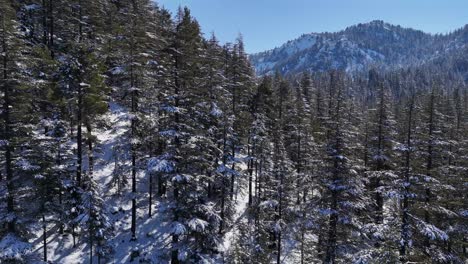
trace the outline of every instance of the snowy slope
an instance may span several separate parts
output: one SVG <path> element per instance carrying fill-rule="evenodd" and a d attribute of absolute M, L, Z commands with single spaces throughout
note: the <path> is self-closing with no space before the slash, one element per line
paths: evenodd
<path fill-rule="evenodd" d="M 158 248 L 162 248 L 167 241 L 165 220 L 162 213 L 149 219 L 147 215 L 147 203 L 144 203 L 145 193 L 148 193 L 145 189 L 146 183 L 141 181 L 142 173 L 139 174 L 139 191 L 142 195 L 139 198 L 138 219 L 139 225 L 137 241 L 130 241 L 130 212 L 131 208 L 130 199 L 123 199 L 130 194 L 124 191 L 120 197 L 118 194 L 115 186 L 110 184 L 114 168 L 114 145 L 125 132 L 129 125 L 127 114 L 125 109 L 115 104 L 111 103 L 110 112 L 103 117 L 106 123 L 110 125 L 114 129 L 101 129 L 95 132 L 99 143 L 96 149 L 97 162 L 94 175 L 105 201 L 105 205 L 111 213 L 112 222 L 115 229 L 115 237 L 112 243 L 115 247 L 114 263 L 129 263 L 131 257 L 129 253 L 135 249 L 139 249 L 142 258 L 156 259 L 158 256 Z M 85 239 L 77 241 L 77 246 L 74 248 L 71 234 L 58 235 L 57 227 L 48 225 L 48 257 L 52 263 L 61 263 L 68 264 L 89 262 L 89 249 Z M 40 228 L 37 233 L 37 237 L 31 241 L 35 246 L 34 250 L 42 255 L 42 233 Z M 155 208 L 156 214 L 164 210 L 164 205 L 155 201 Z M 118 208 L 117 204 L 125 204 Z M 95 261 L 97 264 L 97 259 L 95 255 Z"/>
<path fill-rule="evenodd" d="M 103 128 L 94 132 L 99 142 L 95 149 L 96 160 L 94 177 L 101 188 L 100 192 L 105 201 L 105 205 L 110 212 L 115 234 L 111 243 L 116 250 L 112 258 L 114 263 L 169 263 L 168 257 L 163 255 L 164 249 L 170 246 L 170 239 L 168 221 L 165 211 L 168 207 L 164 200 L 153 199 L 152 218 L 148 217 L 148 184 L 145 179 L 143 170 L 139 172 L 138 177 L 137 240 L 132 242 L 130 229 L 131 223 L 131 194 L 128 187 L 124 188 L 120 196 L 115 185 L 111 184 L 112 176 L 114 172 L 114 148 L 123 137 L 129 126 L 128 112 L 122 107 L 114 103 L 110 103 L 110 110 L 102 119 L 111 129 Z M 85 238 L 77 238 L 76 247 L 73 247 L 73 240 L 71 234 L 59 235 L 57 226 L 50 224 L 47 226 L 48 258 L 51 263 L 64 264 L 89 263 L 89 247 Z M 243 191 L 245 184 L 239 183 L 236 196 L 238 204 L 235 217 L 236 222 L 243 221 L 247 204 L 247 194 Z M 42 226 L 37 226 L 34 237 L 30 241 L 34 246 L 33 251 L 41 257 L 43 250 Z M 225 234 L 223 251 L 229 251 L 232 240 L 235 236 L 236 230 L 234 226 Z M 138 256 L 132 259 L 131 252 L 138 252 Z M 95 255 L 92 263 L 99 263 Z M 239 165 L 245 168 L 245 163 Z M 83 168 L 86 169 L 87 163 Z"/>

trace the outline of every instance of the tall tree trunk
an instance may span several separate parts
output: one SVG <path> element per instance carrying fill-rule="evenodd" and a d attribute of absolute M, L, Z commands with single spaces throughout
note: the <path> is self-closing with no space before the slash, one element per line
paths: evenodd
<path fill-rule="evenodd" d="M 301 232 L 301 238 L 300 255 L 300 260 L 301 264 L 304 264 L 304 255 L 305 257 L 304 250 L 305 243 L 304 239 L 305 239 L 304 225 L 302 225 Z"/>
<path fill-rule="evenodd" d="M 165 185 L 164 180 L 161 174 L 158 174 L 157 178 L 158 184 L 158 196 L 161 197 L 165 194 Z"/>
<path fill-rule="evenodd" d="M 131 226 L 131 230 L 132 236 L 131 240 L 136 240 L 136 152 L 133 140 L 132 139 L 131 146 L 131 162 L 132 184 L 132 209 Z M 137 114 L 136 113 L 136 92 L 134 88 L 134 81 L 133 66 L 131 66 L 131 110 L 133 115 Z M 131 138 L 135 140 L 136 134 L 136 129 L 135 116 L 131 120 Z M 131 53 L 132 58 L 133 56 L 133 47 Z M 132 40 L 132 47 L 133 45 L 133 38 Z"/>
<path fill-rule="evenodd" d="M 153 184 L 153 176 L 150 172 L 149 177 L 149 188 L 148 192 L 149 196 L 149 200 L 148 203 L 149 203 L 148 208 L 148 215 L 151 219 L 152 215 L 152 206 Z"/>
<path fill-rule="evenodd" d="M 90 123 L 88 119 L 86 122 L 87 133 L 88 153 L 88 176 L 90 180 L 93 178 L 94 162 L 92 136 L 92 128 Z M 89 227 L 90 243 L 89 241 L 90 247 L 90 252 L 89 250 L 90 260 L 90 264 L 94 263 L 93 262 L 93 246 L 94 238 L 91 227 Z M 92 204 L 91 204 L 89 209 L 90 211 L 90 216 L 92 213 Z"/>
<path fill-rule="evenodd" d="M 58 192 L 59 205 L 60 209 L 59 216 L 59 234 L 63 234 L 64 230 L 64 226 L 63 222 L 64 218 L 63 197 L 62 196 L 63 188 L 64 187 L 60 186 Z M 55 163 L 57 167 L 60 167 L 61 165 L 61 141 L 59 138 L 58 142 L 57 151 L 57 155 Z"/>
<path fill-rule="evenodd" d="M 219 234 L 222 234 L 223 232 L 225 221 L 225 208 L 226 190 L 225 181 L 226 175 L 224 171 L 223 172 L 222 179 L 222 183 L 221 190 L 222 188 L 221 199 L 221 207 L 220 218 L 221 218 L 219 230 Z M 223 133 L 223 166 L 226 167 L 227 159 L 227 130 L 226 126 L 224 126 Z"/>
<path fill-rule="evenodd" d="M 131 229 L 132 241 L 136 241 L 136 220 L 137 206 L 136 201 L 137 189 L 136 184 L 137 186 L 136 176 L 137 178 L 136 165 L 136 148 L 135 143 L 137 135 L 136 126 L 137 100 L 137 92 L 135 87 L 137 80 L 134 67 L 135 61 L 135 51 L 137 43 L 135 39 L 134 32 L 137 26 L 134 16 L 137 16 L 136 9 L 136 4 L 137 3 L 133 2 L 133 13 L 129 15 L 131 16 L 132 33 L 130 39 L 130 78 L 131 100 L 131 111 L 132 115 L 131 124 L 131 158 L 132 194 L 132 208 L 131 225 Z"/>
<path fill-rule="evenodd" d="M 436 90 L 432 89 L 429 105 L 429 109 L 428 132 L 428 137 L 427 154 L 426 173 L 428 177 L 432 177 L 433 161 L 433 141 L 434 119 L 434 114 L 435 108 L 434 110 L 435 98 L 435 91 Z M 426 187 L 425 192 L 425 222 L 430 224 L 431 219 L 429 210 L 428 210 L 430 202 L 431 196 L 431 191 L 430 187 Z M 430 246 L 430 239 L 426 237 L 425 242 L 425 246 L 429 248 Z"/>
<path fill-rule="evenodd" d="M 384 113 L 385 109 L 384 108 L 385 98 L 384 94 L 383 85 L 381 86 L 380 105 L 379 113 L 378 136 L 378 145 L 377 149 L 379 157 L 378 157 L 376 170 L 380 172 L 383 168 L 383 164 L 382 157 L 384 153 L 384 146 L 383 142 L 384 138 L 383 132 L 384 120 Z M 378 224 L 382 223 L 383 219 L 383 197 L 379 189 L 381 186 L 380 174 L 376 179 L 374 188 L 375 194 L 376 211 L 375 214 L 375 222 Z M 377 243 L 376 246 L 380 246 L 380 243 Z"/>
<path fill-rule="evenodd" d="M 282 234 L 281 229 L 278 233 L 277 250 L 277 264 L 280 264 L 281 262 L 281 255 L 282 243 L 281 245 L 282 239 Z"/>
<path fill-rule="evenodd" d="M 11 130 L 12 124 L 10 116 L 10 107 L 11 103 L 10 95 L 10 91 L 12 83 L 8 79 L 8 50 L 6 40 L 6 36 L 3 36 L 2 41 L 3 65 L 3 83 L 4 89 L 3 115 L 4 127 L 4 139 L 7 143 L 5 147 L 5 153 L 4 151 L 5 159 L 6 180 L 7 194 L 7 214 L 14 215 L 14 194 L 13 171 L 13 161 L 12 156 L 13 148 L 11 140 L 12 140 Z M 7 232 L 15 232 L 15 219 L 10 219 L 7 224 Z M 2 24 L 3 32 L 7 32 L 5 22 L 5 18 L 6 17 L 2 16 Z"/>
<path fill-rule="evenodd" d="M 307 216 L 306 211 L 306 207 L 307 195 L 306 190 L 304 190 L 302 202 L 302 214 L 301 233 L 301 250 L 300 248 L 301 254 L 301 264 L 304 264 L 305 258 L 305 237 L 306 231 L 305 220 Z"/>
<path fill-rule="evenodd" d="M 249 157 L 248 164 L 248 188 L 248 207 L 251 208 L 252 204 L 252 189 L 253 171 L 253 166 L 252 149 L 251 142 L 252 140 L 250 135 L 249 134 L 247 148 L 248 146 L 248 152 L 247 156 Z"/>
<path fill-rule="evenodd" d="M 92 178 L 94 169 L 94 155 L 93 150 L 92 133 L 92 129 L 91 125 L 88 120 L 86 123 L 87 133 L 88 154 L 88 172 L 89 178 Z"/>
<path fill-rule="evenodd" d="M 77 159 L 76 178 L 77 186 L 81 188 L 82 176 L 82 151 L 83 153 L 82 146 L 82 112 L 83 104 L 82 106 L 83 94 L 81 84 L 78 84 L 78 99 L 77 120 Z"/>
<path fill-rule="evenodd" d="M 230 194 L 230 198 L 232 202 L 234 200 L 235 186 L 235 173 L 231 173 L 231 181 L 230 188 L 231 186 Z M 235 158 L 235 147 L 233 142 L 232 152 L 232 156 L 233 162 L 231 167 L 232 171 L 233 172 L 235 171 L 235 164 L 236 164 L 234 160 Z"/>
<path fill-rule="evenodd" d="M 49 30 L 49 37 L 48 46 L 50 51 L 51 57 L 53 60 L 55 58 L 54 43 L 54 21 L 54 17 L 53 10 L 54 12 L 53 0 L 49 0 L 48 5 L 49 11 L 48 9 L 49 23 L 48 22 Z"/>
<path fill-rule="evenodd" d="M 260 181 L 259 172 L 259 165 L 258 158 L 256 155 L 255 160 L 255 203 L 254 220 L 256 233 L 258 233 L 259 223 L 259 202 L 260 198 L 259 193 L 259 188 L 260 184 L 259 179 Z M 258 153 L 258 151 L 255 152 Z"/>
<path fill-rule="evenodd" d="M 72 223 L 72 234 L 73 244 L 73 248 L 76 248 L 76 235 L 75 228 L 76 228 L 74 223 Z"/>
<path fill-rule="evenodd" d="M 301 154 L 302 156 L 301 149 L 301 142 L 302 138 L 301 137 L 301 132 L 302 132 L 299 127 L 298 131 L 299 137 L 298 135 L 297 142 L 297 153 L 296 168 L 297 178 L 296 183 L 297 193 L 297 197 L 296 204 L 299 205 L 300 205 L 301 201 L 300 188 L 301 190 L 301 182 L 299 178 L 300 178 L 301 168 L 302 164 L 301 163 Z M 300 127 L 300 122 L 299 125 Z"/>
<path fill-rule="evenodd" d="M 365 123 L 364 140 L 364 146 L 363 156 L 364 166 L 367 170 L 369 159 L 369 155 L 368 151 L 369 147 L 369 133 L 368 122 L 366 119 Z"/>
<path fill-rule="evenodd" d="M 41 6 L 42 12 L 42 23 L 43 37 L 42 41 L 44 46 L 48 46 L 48 29 L 47 20 L 48 16 L 46 6 L 47 8 L 46 0 L 42 0 L 42 8 Z"/>
<path fill-rule="evenodd" d="M 225 175 L 223 175 L 222 181 L 222 185 L 221 190 L 222 188 L 221 197 L 221 204 L 220 219 L 221 217 L 219 228 L 219 234 L 223 234 L 225 221 L 225 198 L 226 194 L 225 181 Z"/>
<path fill-rule="evenodd" d="M 325 259 L 324 263 L 329 264 L 335 264 L 337 241 L 337 235 L 338 213 L 338 206 L 339 192 L 335 189 L 331 189 L 331 198 L 330 209 L 331 213 L 329 218 L 328 237 L 326 253 Z M 336 128 L 334 137 L 334 148 L 336 152 L 334 155 L 336 156 L 342 154 L 342 150 L 340 136 L 340 124 L 341 102 L 341 87 L 339 87 L 337 96 L 337 100 L 335 120 Z M 333 171 L 333 180 L 332 178 L 334 184 L 339 180 L 340 176 L 338 171 L 339 169 L 339 162 L 337 158 L 334 158 Z"/>
<path fill-rule="evenodd" d="M 328 237 L 326 253 L 325 259 L 324 263 L 329 264 L 333 264 L 335 263 L 336 251 L 337 228 L 338 216 L 336 212 L 337 206 L 337 193 L 333 189 L 332 194 L 331 203 L 330 208 L 333 213 L 330 216 L 329 220 Z"/>
<path fill-rule="evenodd" d="M 179 79 L 180 61 L 179 54 L 175 53 L 174 60 L 175 58 L 174 65 L 175 65 L 174 72 L 174 91 L 175 97 L 174 101 L 175 103 L 175 107 L 178 108 L 180 103 L 179 99 L 179 93 L 181 88 Z M 179 235 L 173 233 L 172 238 L 171 259 L 171 263 L 175 264 L 179 264 L 180 262 L 178 257 L 179 253 L 178 247 L 179 239 Z M 174 213 L 173 220 L 175 221 L 179 221 L 179 215 L 177 207 L 179 202 L 179 188 L 178 183 L 175 183 L 173 189 L 173 194 L 176 205 L 176 209 Z M 176 125 L 176 129 L 179 133 L 180 117 L 178 111 L 174 115 L 174 121 Z M 177 134 L 174 139 L 174 144 L 177 152 L 180 147 L 180 139 Z M 178 46 L 177 41 L 175 45 L 175 50 L 178 50 Z M 176 173 L 180 172 L 178 166 L 176 169 Z M 176 157 L 177 166 L 179 161 Z"/>
<path fill-rule="evenodd" d="M 79 36 L 78 34 L 79 40 L 78 38 L 79 43 L 81 43 L 83 39 L 83 23 L 84 25 L 83 16 L 82 0 L 79 0 L 78 4 L 79 6 L 79 13 L 78 28 Z"/>
<path fill-rule="evenodd" d="M 59 197 L 60 215 L 59 232 L 59 234 L 63 235 L 64 231 L 64 227 L 63 220 L 64 220 L 63 213 L 64 208 L 63 207 L 62 188 L 60 188 L 59 193 Z"/>
<path fill-rule="evenodd" d="M 89 247 L 89 254 L 90 262 L 88 263 L 92 264 L 93 262 L 93 241 L 94 243 L 93 238 L 92 230 L 93 229 L 89 228 L 89 237 L 90 235 L 89 244 L 90 244 Z"/>
<path fill-rule="evenodd" d="M 280 177 L 279 196 L 279 203 L 278 222 L 279 228 L 278 232 L 277 243 L 277 264 L 280 264 L 281 262 L 282 239 L 282 229 L 281 225 L 283 209 L 283 191 L 284 177 L 283 172 L 279 172 L 281 173 Z"/>
<path fill-rule="evenodd" d="M 83 93 L 82 89 L 81 78 L 78 78 L 78 98 L 77 121 L 77 172 L 76 179 L 78 187 L 81 187 L 82 173 L 82 127 L 83 119 L 82 121 L 83 101 Z M 82 26 L 83 13 L 82 6 L 82 0 L 79 0 L 79 13 L 78 26 L 79 31 L 78 33 L 79 41 L 80 45 L 82 41 L 82 33 L 83 35 Z M 80 57 L 83 53 L 82 47 L 80 47 Z"/>
<path fill-rule="evenodd" d="M 114 145 L 112 148 L 113 149 L 114 167 L 114 177 L 116 177 L 117 181 L 117 193 L 120 198 L 122 187 L 122 175 L 118 172 L 119 166 L 119 161 L 118 163 L 119 155 L 117 146 Z"/>
<path fill-rule="evenodd" d="M 45 214 L 42 215 L 43 227 L 43 258 L 44 262 L 47 262 L 47 226 L 45 216 Z"/>
<path fill-rule="evenodd" d="M 409 107 L 407 130 L 406 143 L 405 168 L 405 173 L 404 191 L 402 209 L 402 218 L 401 235 L 400 258 L 401 262 L 406 262 L 407 254 L 407 249 L 409 245 L 409 195 L 410 173 L 411 159 L 412 137 L 412 124 L 414 104 L 414 94 L 412 96 Z"/>
<path fill-rule="evenodd" d="M 237 131 L 237 125 L 236 100 L 237 100 L 236 95 L 236 78 L 234 78 L 234 84 L 232 87 L 232 96 L 233 94 L 232 101 L 232 113 L 234 118 L 233 123 L 233 130 L 235 134 Z M 232 171 L 236 170 L 235 169 L 235 161 L 236 141 L 234 138 L 231 140 L 232 148 Z M 235 176 L 233 172 L 231 175 L 231 180 L 230 189 L 231 187 L 230 194 L 230 198 L 232 202 L 234 195 Z"/>

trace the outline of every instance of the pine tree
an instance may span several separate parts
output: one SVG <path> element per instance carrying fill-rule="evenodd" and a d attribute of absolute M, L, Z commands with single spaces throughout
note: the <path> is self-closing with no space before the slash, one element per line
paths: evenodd
<path fill-rule="evenodd" d="M 313 216 L 308 214 L 315 206 L 313 203 L 314 190 L 317 188 L 314 176 L 319 169 L 320 163 L 318 159 L 318 146 L 317 141 L 314 137 L 311 122 L 313 119 L 311 111 L 312 107 L 312 93 L 310 75 L 304 74 L 301 78 L 295 89 L 292 105 L 287 108 L 292 108 L 287 113 L 287 130 L 290 137 L 287 147 L 291 161 L 294 163 L 295 177 L 294 181 L 295 189 L 295 200 L 294 217 L 290 225 L 293 225 L 292 230 L 299 230 L 295 237 L 300 244 L 299 248 L 301 263 L 305 263 L 306 261 L 310 261 L 310 253 L 306 251 L 310 244 L 310 233 L 312 220 Z"/>
<path fill-rule="evenodd" d="M 410 200 L 413 196 L 412 190 L 410 189 L 411 183 L 412 163 L 411 165 L 412 160 L 414 129 L 415 95 L 413 91 L 408 100 L 407 107 L 407 111 L 405 119 L 406 123 L 404 127 L 406 133 L 404 133 L 405 136 L 401 145 L 398 149 L 402 154 L 404 158 L 404 164 L 402 167 L 401 191 L 402 195 L 402 217 L 400 251 L 400 261 L 406 261 L 408 253 L 408 248 L 412 242 L 411 241 L 411 234 L 409 214 L 410 214 Z"/>
<path fill-rule="evenodd" d="M 439 249 L 439 257 L 438 261 L 455 262 L 461 262 L 462 257 L 460 250 L 453 247 L 455 245 L 453 241 L 459 240 L 456 244 L 463 245 L 463 241 L 460 240 L 460 228 L 458 223 L 463 217 L 460 208 L 461 206 L 456 197 L 464 197 L 457 183 L 461 168 L 457 157 L 460 157 L 459 149 L 460 143 L 459 139 L 463 137 L 460 130 L 464 125 L 460 115 L 462 112 L 462 103 L 460 95 L 460 84 L 456 84 L 456 87 L 450 91 L 444 92 L 440 100 L 439 117 L 443 119 L 441 123 L 441 138 L 437 145 L 441 145 L 442 147 L 440 152 L 441 164 L 436 171 L 439 175 L 446 175 L 439 177 L 441 188 L 438 193 L 439 200 L 433 210 L 434 218 L 434 222 L 447 234 L 448 238 L 443 245 L 438 245 Z"/>
<path fill-rule="evenodd" d="M 366 118 L 363 123 L 365 134 L 363 139 L 364 143 L 364 149 L 362 154 L 362 159 L 368 182 L 366 187 L 371 204 L 368 209 L 370 219 L 363 219 L 367 222 L 363 228 L 364 233 L 370 238 L 365 248 L 361 251 L 361 255 L 371 257 L 376 260 L 383 261 L 396 261 L 397 257 L 395 253 L 397 249 L 395 246 L 399 237 L 395 236 L 399 223 L 399 216 L 393 212 L 398 212 L 398 208 L 395 199 L 398 187 L 394 184 L 398 177 L 398 173 L 393 169 L 397 166 L 394 161 L 395 127 L 396 123 L 393 117 L 393 106 L 391 102 L 392 97 L 390 93 L 391 88 L 383 77 L 378 77 L 373 73 L 373 84 L 378 87 L 368 87 L 370 90 L 366 98 Z M 394 210 L 384 210 L 384 208 L 395 207 Z"/>
<path fill-rule="evenodd" d="M 324 260 L 325 263 L 335 263 L 338 259 L 342 260 L 345 259 L 341 252 L 351 251 L 352 252 L 356 250 L 356 240 L 350 240 L 350 230 L 361 227 L 360 221 L 355 214 L 365 207 L 363 191 L 364 191 L 364 181 L 358 177 L 359 168 L 356 167 L 352 150 L 355 134 L 353 130 L 355 129 L 352 122 L 345 113 L 350 110 L 350 105 L 344 97 L 346 92 L 345 87 L 344 78 L 340 72 L 332 72 L 330 91 L 334 96 L 330 97 L 329 108 L 329 119 L 327 123 L 328 130 L 327 151 L 328 156 L 327 161 L 329 165 L 323 183 L 327 187 L 327 191 L 321 199 L 327 199 L 327 207 L 323 209 L 323 213 L 328 217 L 325 255 Z"/>
<path fill-rule="evenodd" d="M 30 121 L 35 120 L 30 107 L 31 98 L 30 93 L 31 89 L 29 85 L 30 79 L 26 65 L 31 48 L 24 35 L 17 20 L 15 6 L 11 1 L 0 1 L 1 12 L 0 22 L 1 60 L 2 83 L 1 81 L 2 95 L 1 133 L 2 163 L 6 176 L 4 182 L 2 179 L 2 213 L 0 217 L 0 222 L 3 226 L 0 230 L 1 237 L 0 246 L 1 252 L 0 257 L 1 261 L 23 261 L 31 246 L 23 240 L 25 226 L 20 223 L 27 212 L 18 210 L 19 206 L 23 204 L 24 199 L 28 199 L 28 195 L 22 195 L 20 191 L 22 186 L 32 179 L 30 178 L 38 166 L 33 164 L 31 158 L 30 139 Z"/>
<path fill-rule="evenodd" d="M 100 263 L 101 258 L 109 258 L 111 253 L 113 252 L 113 248 L 107 240 L 112 236 L 112 224 L 109 219 L 108 213 L 104 206 L 104 200 L 99 197 L 99 188 L 92 175 L 88 175 L 85 180 L 85 190 L 81 195 L 81 204 L 79 205 L 81 214 L 77 218 L 77 220 L 87 232 L 86 236 L 88 240 L 89 254 L 89 263 L 93 263 L 94 251 L 98 257 L 98 263 Z"/>
<path fill-rule="evenodd" d="M 446 143 L 442 130 L 442 125 L 443 115 L 441 111 L 441 92 L 433 83 L 426 97 L 424 96 L 422 102 L 422 112 L 420 118 L 419 130 L 417 134 L 418 143 L 417 148 L 419 167 L 415 170 L 418 174 L 416 177 L 417 181 L 415 190 L 417 197 L 415 200 L 414 213 L 411 215 L 417 232 L 414 237 L 414 244 L 420 258 L 424 259 L 430 256 L 435 261 L 444 261 L 443 253 L 438 244 L 445 244 L 449 236 L 443 230 L 439 228 L 440 223 L 437 223 L 433 216 L 443 212 L 450 213 L 450 211 L 443 207 L 434 197 L 443 197 L 443 192 L 453 188 L 448 185 L 442 184 L 440 167 L 442 163 L 442 148 Z M 437 252 L 433 257 L 428 252 Z"/>
<path fill-rule="evenodd" d="M 254 118 L 251 131 L 253 144 L 255 145 L 254 152 L 255 176 L 255 191 L 253 207 L 250 211 L 254 222 L 254 228 L 245 233 L 253 239 L 247 239 L 243 237 L 238 238 L 241 244 L 243 240 L 246 242 L 244 251 L 249 253 L 242 259 L 245 261 L 245 257 L 259 262 L 273 261 L 274 259 L 271 254 L 275 248 L 273 244 L 274 240 L 272 236 L 273 218 L 274 214 L 269 214 L 272 210 L 274 211 L 277 204 L 271 200 L 271 194 L 274 190 L 269 189 L 274 186 L 269 185 L 273 178 L 272 170 L 273 166 L 272 154 L 273 150 L 271 130 L 273 124 L 271 119 L 274 113 L 273 84 L 271 77 L 265 77 L 258 86 L 257 92 L 253 100 Z M 250 226 L 245 226 L 246 229 Z"/>

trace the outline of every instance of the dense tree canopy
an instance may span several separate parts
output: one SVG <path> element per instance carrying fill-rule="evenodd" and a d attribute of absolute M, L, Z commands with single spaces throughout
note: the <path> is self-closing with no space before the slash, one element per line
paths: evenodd
<path fill-rule="evenodd" d="M 279 73 L 255 77 L 241 36 L 232 43 L 220 44 L 214 35 L 205 39 L 197 21 L 187 8 L 180 8 L 175 17 L 149 0 L 92 1 L 78 0 L 0 0 L 0 88 L 0 263 L 32 263 L 61 262 L 55 256 L 83 252 L 77 262 L 209 263 L 463 263 L 467 258 L 468 89 L 462 77 L 457 74 L 428 66 L 388 71 L 377 69 L 352 74 L 336 70 L 283 76 Z M 64 240 L 69 242 L 61 249 L 56 245 Z"/>

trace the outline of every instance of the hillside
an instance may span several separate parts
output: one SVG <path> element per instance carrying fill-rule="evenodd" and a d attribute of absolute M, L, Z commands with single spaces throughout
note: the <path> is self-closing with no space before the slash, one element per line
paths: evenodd
<path fill-rule="evenodd" d="M 364 70 L 370 67 L 393 68 L 421 64 L 439 58 L 446 58 L 463 49 L 468 42 L 468 26 L 447 35 L 431 35 L 418 30 L 393 25 L 380 21 L 372 21 L 372 22 L 351 26 L 339 32 L 333 33 L 316 33 L 306 34 L 279 47 L 271 50 L 251 55 L 250 59 L 258 74 L 262 75 L 276 71 L 285 74 L 306 71 L 324 71 L 332 69 L 340 69 L 349 72 Z"/>
<path fill-rule="evenodd" d="M 278 67 L 283 74 L 257 76 L 245 50 L 242 36 L 224 45 L 213 35 L 206 39 L 200 24 L 188 8 L 179 8 L 175 14 L 149 0 L 116 1 L 36 0 L 0 0 L 0 207 L 0 264 L 52 264 L 110 263 L 183 264 L 414 263 L 467 263 L 468 211 L 467 205 L 468 137 L 468 86 L 462 75 L 468 73 L 467 28 L 440 37 L 376 21 L 347 28 L 343 32 L 305 35 L 263 55 L 260 70 L 269 74 Z"/>

